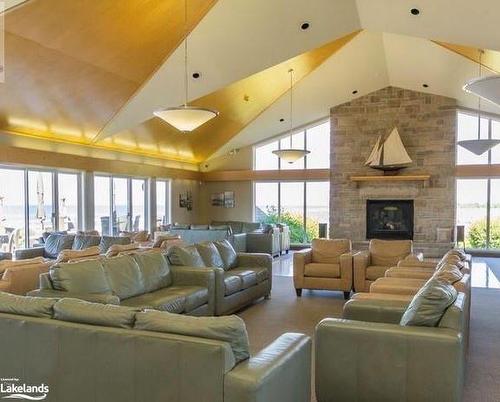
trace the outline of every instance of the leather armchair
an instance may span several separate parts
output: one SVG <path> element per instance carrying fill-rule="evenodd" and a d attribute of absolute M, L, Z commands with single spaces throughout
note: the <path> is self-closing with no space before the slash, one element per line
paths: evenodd
<path fill-rule="evenodd" d="M 281 248 L 280 243 L 280 229 L 276 227 L 270 229 L 270 231 L 266 233 L 258 232 L 251 232 L 246 234 L 246 245 L 248 253 L 264 253 L 269 254 L 273 256 L 279 256 Z"/>
<path fill-rule="evenodd" d="M 37 289 L 39 281 L 40 274 L 47 273 L 53 262 L 37 258 L 34 260 L 12 261 L 6 261 L 3 267 L 0 265 L 0 291 L 21 295 L 26 295 L 27 292 Z"/>
<path fill-rule="evenodd" d="M 347 299 L 351 291 L 353 283 L 353 255 L 351 245 L 351 241 L 346 239 L 335 239 L 331 240 L 321 239 L 314 239 L 312 242 L 312 248 L 302 250 L 294 253 L 293 258 L 294 284 L 298 298 L 302 293 L 302 289 L 340 290 L 344 292 L 344 298 Z"/>
<path fill-rule="evenodd" d="M 454 304 L 448 308 L 437 327 L 400 326 L 399 321 L 405 309 L 396 302 L 390 303 L 373 301 L 363 304 L 351 299 L 346 305 L 355 305 L 344 309 L 343 319 L 325 319 L 318 324 L 315 333 L 315 382 L 317 402 L 348 401 L 461 401 L 465 370 L 466 337 L 465 302 L 461 293 Z"/>
<path fill-rule="evenodd" d="M 391 267 L 397 265 L 399 261 L 411 255 L 413 250 L 413 244 L 411 240 L 386 240 L 372 239 L 369 244 L 369 249 L 355 255 L 353 259 L 354 269 L 354 290 L 357 292 L 368 292 L 371 284 L 377 279 L 384 276 L 386 271 Z"/>

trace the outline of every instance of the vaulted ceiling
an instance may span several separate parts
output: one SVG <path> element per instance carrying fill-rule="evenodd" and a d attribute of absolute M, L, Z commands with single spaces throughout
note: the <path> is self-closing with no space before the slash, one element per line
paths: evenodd
<path fill-rule="evenodd" d="M 462 106 L 475 107 L 478 100 L 461 90 L 464 83 L 478 74 L 478 48 L 489 49 L 483 57 L 484 64 L 492 71 L 500 72 L 500 34 L 494 17 L 500 13 L 500 3 L 494 0 L 483 0 L 480 5 L 466 0 L 356 0 L 251 0 L 188 0 L 189 58 L 189 73 L 201 72 L 201 79 L 189 79 L 189 103 L 218 109 L 221 115 L 191 134 L 181 134 L 151 115 L 158 108 L 176 106 L 183 102 L 183 50 L 181 44 L 184 37 L 183 0 L 103 0 L 92 2 L 82 0 L 9 0 L 6 5 L 12 8 L 5 13 L 5 82 L 0 84 L 0 131 L 10 135 L 36 138 L 103 149 L 118 150 L 159 158 L 197 163 L 284 132 L 288 123 L 288 68 L 294 68 L 296 81 L 294 122 L 301 125 L 327 116 L 330 107 L 389 85 L 454 97 Z M 500 113 L 498 106 L 486 105 L 488 111 Z M 305 32 L 299 28 L 304 20 L 311 24 Z M 421 13 L 416 17 L 408 11 L 417 6 Z"/>

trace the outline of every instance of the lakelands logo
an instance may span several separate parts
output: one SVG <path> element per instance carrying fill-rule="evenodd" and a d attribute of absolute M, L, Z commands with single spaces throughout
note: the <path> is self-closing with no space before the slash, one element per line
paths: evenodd
<path fill-rule="evenodd" d="M 44 400 L 47 398 L 49 391 L 48 385 L 42 383 L 37 385 L 31 384 L 27 384 L 22 382 L 16 378 L 0 378 L 0 399 L 14 399 L 36 401 Z"/>

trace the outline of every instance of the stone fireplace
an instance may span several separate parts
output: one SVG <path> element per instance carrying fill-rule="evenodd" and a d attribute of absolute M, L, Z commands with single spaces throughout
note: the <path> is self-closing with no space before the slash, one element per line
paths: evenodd
<path fill-rule="evenodd" d="M 367 203 L 371 200 L 413 200 L 413 234 L 414 248 L 428 256 L 439 256 L 452 246 L 452 235 L 455 224 L 455 157 L 456 101 L 450 98 L 393 87 L 388 87 L 331 108 L 330 238 L 351 238 L 355 249 L 365 249 L 372 234 L 367 233 Z M 398 130 L 402 141 L 413 163 L 399 172 L 399 176 L 425 174 L 431 175 L 427 181 L 377 181 L 353 182 L 351 176 L 381 175 L 382 172 L 366 167 L 364 163 L 380 135 L 387 135 L 395 126 Z M 438 239 L 438 233 L 450 233 L 449 239 Z"/>
<path fill-rule="evenodd" d="M 413 235 L 414 215 L 413 200 L 367 200 L 366 205 L 366 235 L 367 239 L 371 239 L 375 238 L 379 239 L 400 240 L 413 240 Z"/>

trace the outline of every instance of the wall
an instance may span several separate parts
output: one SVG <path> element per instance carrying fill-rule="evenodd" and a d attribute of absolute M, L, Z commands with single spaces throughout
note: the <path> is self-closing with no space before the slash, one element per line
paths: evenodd
<path fill-rule="evenodd" d="M 450 242 L 437 243 L 437 228 L 453 229 L 455 224 L 455 146 L 456 124 L 456 101 L 449 98 L 392 87 L 388 87 L 331 109 L 331 156 L 330 233 L 331 237 L 345 237 L 350 238 L 362 246 L 366 239 L 366 199 L 414 199 L 415 216 L 414 231 L 415 246 L 430 255 L 437 255 L 450 246 Z M 368 156 L 379 135 L 387 135 L 395 125 L 398 129 L 402 140 L 414 164 L 404 170 L 399 174 L 426 173 L 432 175 L 429 183 L 406 182 L 386 183 L 377 182 L 370 184 L 362 183 L 358 186 L 349 179 L 353 175 L 382 174 L 364 166 L 364 162 Z"/>
<path fill-rule="evenodd" d="M 201 205 L 200 200 L 200 181 L 176 179 L 172 180 L 171 193 L 171 223 L 191 224 L 200 222 Z M 179 195 L 187 193 L 185 192 L 187 191 L 191 192 L 193 200 L 193 208 L 190 212 L 185 208 L 179 207 Z"/>

